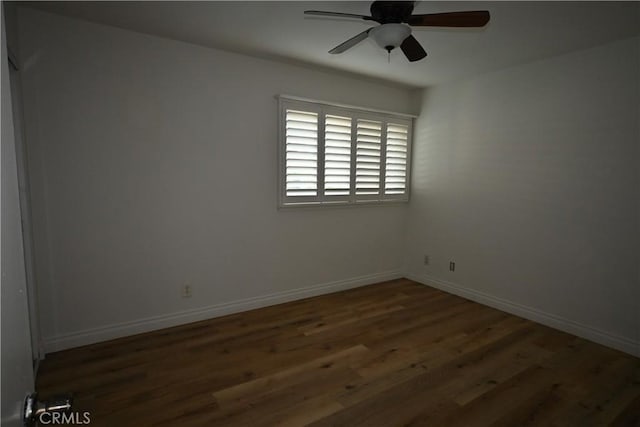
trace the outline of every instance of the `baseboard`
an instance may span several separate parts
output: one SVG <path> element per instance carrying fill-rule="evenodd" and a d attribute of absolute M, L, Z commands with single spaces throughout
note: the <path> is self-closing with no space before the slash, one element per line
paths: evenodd
<path fill-rule="evenodd" d="M 404 277 L 399 271 L 390 271 L 331 282 L 255 297 L 218 304 L 196 309 L 140 319 L 134 321 L 110 325 L 47 338 L 44 341 L 45 352 L 49 353 L 95 343 L 165 328 L 213 318 L 249 310 L 339 291 Z"/>
<path fill-rule="evenodd" d="M 555 315 L 530 307 L 516 303 L 481 292 L 464 287 L 458 284 L 434 278 L 427 275 L 416 275 L 411 273 L 403 275 L 412 280 L 444 291 L 527 319 L 580 337 L 624 352 L 640 358 L 640 342 L 616 335 Z"/>

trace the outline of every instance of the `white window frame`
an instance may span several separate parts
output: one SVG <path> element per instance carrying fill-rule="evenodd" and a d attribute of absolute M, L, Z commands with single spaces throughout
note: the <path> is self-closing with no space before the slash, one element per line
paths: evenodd
<path fill-rule="evenodd" d="M 285 95 L 278 95 L 278 208 L 325 206 L 350 206 L 378 204 L 408 203 L 410 196 L 413 125 L 416 116 L 385 111 L 368 109 L 347 105 L 332 103 Z M 286 196 L 286 109 L 291 109 L 318 113 L 318 167 L 317 196 Z M 325 115 L 333 115 L 351 118 L 351 152 L 350 195 L 324 195 Z M 355 137 L 358 119 L 382 122 L 380 168 L 379 194 L 373 195 L 355 195 L 356 173 L 356 150 Z M 407 139 L 407 156 L 405 186 L 405 194 L 385 194 L 386 162 L 386 151 L 387 127 L 388 123 L 406 125 L 408 130 Z"/>

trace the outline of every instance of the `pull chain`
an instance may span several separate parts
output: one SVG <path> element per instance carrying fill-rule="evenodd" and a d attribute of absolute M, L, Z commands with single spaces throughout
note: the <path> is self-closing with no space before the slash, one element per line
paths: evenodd
<path fill-rule="evenodd" d="M 390 63 L 390 56 L 391 52 L 394 48 L 393 46 L 389 45 L 390 46 L 386 46 L 385 49 L 387 51 L 388 55 L 388 63 Z"/>

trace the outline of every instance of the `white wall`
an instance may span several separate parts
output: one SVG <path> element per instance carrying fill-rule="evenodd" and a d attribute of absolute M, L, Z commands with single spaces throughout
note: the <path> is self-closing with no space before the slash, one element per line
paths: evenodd
<path fill-rule="evenodd" d="M 409 90 L 172 41 L 26 9 L 20 9 L 20 34 L 27 143 L 29 151 L 38 283 L 41 300 L 42 332 L 48 351 L 211 316 L 319 292 L 397 277 L 402 263 L 406 206 L 277 210 L 277 94 L 288 94 L 401 112 L 411 112 Z M 188 281 L 194 288 L 193 298 L 180 298 L 180 286 Z"/>
<path fill-rule="evenodd" d="M 528 64 L 429 89 L 425 94 L 421 113 L 415 128 L 413 171 L 413 190 L 408 223 L 406 271 L 410 277 L 640 355 L 639 208 L 640 87 L 639 38 L 634 38 Z M 449 260 L 456 261 L 456 272 L 448 272 Z M 429 266 L 422 265 L 425 253 L 432 258 Z"/>
<path fill-rule="evenodd" d="M 0 153 L 1 163 L 1 192 L 0 263 L 1 279 L 0 283 L 1 317 L 1 387 L 0 391 L 1 401 L 0 422 L 2 426 L 10 427 L 22 425 L 21 418 L 22 404 L 27 394 L 34 391 L 31 343 L 29 323 L 25 268 L 21 224 L 18 178 L 15 145 L 9 70 L 6 41 L 4 5 L 0 5 L 1 37 L 1 124 L 1 148 Z"/>

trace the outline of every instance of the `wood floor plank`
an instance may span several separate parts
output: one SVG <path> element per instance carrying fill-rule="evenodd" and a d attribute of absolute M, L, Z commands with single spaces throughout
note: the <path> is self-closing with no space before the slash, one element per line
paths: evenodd
<path fill-rule="evenodd" d="M 358 345 L 345 350 L 314 359 L 308 362 L 290 367 L 279 371 L 273 374 L 265 376 L 242 383 L 214 392 L 213 395 L 221 405 L 228 401 L 241 398 L 245 398 L 254 394 L 263 393 L 282 386 L 282 382 L 292 377 L 298 378 L 307 371 L 313 371 L 313 376 L 323 375 L 323 370 L 336 366 L 341 360 L 356 356 L 369 351 L 364 345 Z"/>
<path fill-rule="evenodd" d="M 43 399 L 68 390 L 75 393 L 75 411 L 90 411 L 92 426 L 374 426 L 582 426 L 595 425 L 640 426 L 640 359 L 405 279 L 386 282 L 78 348 L 48 355 L 42 364 L 37 379 L 37 390 Z"/>
<path fill-rule="evenodd" d="M 402 417 L 410 418 L 427 405 L 435 405 L 444 398 L 452 400 L 448 394 L 465 386 L 464 373 L 470 369 L 480 373 L 484 364 L 494 366 L 504 362 L 500 356 L 510 351 L 515 351 L 521 339 L 531 331 L 519 331 L 480 349 L 456 358 L 437 361 L 427 359 L 418 364 L 413 364 L 403 371 L 383 376 L 373 381 L 364 380 L 342 393 L 338 400 L 347 408 L 322 421 L 316 425 L 368 425 L 382 419 L 392 419 L 401 416 L 395 413 L 402 407 Z M 452 379 L 457 380 L 454 385 Z"/>
<path fill-rule="evenodd" d="M 638 394 L 634 400 L 621 412 L 611 421 L 611 426 L 620 427 L 635 427 L 640 426 L 640 394 Z"/>

